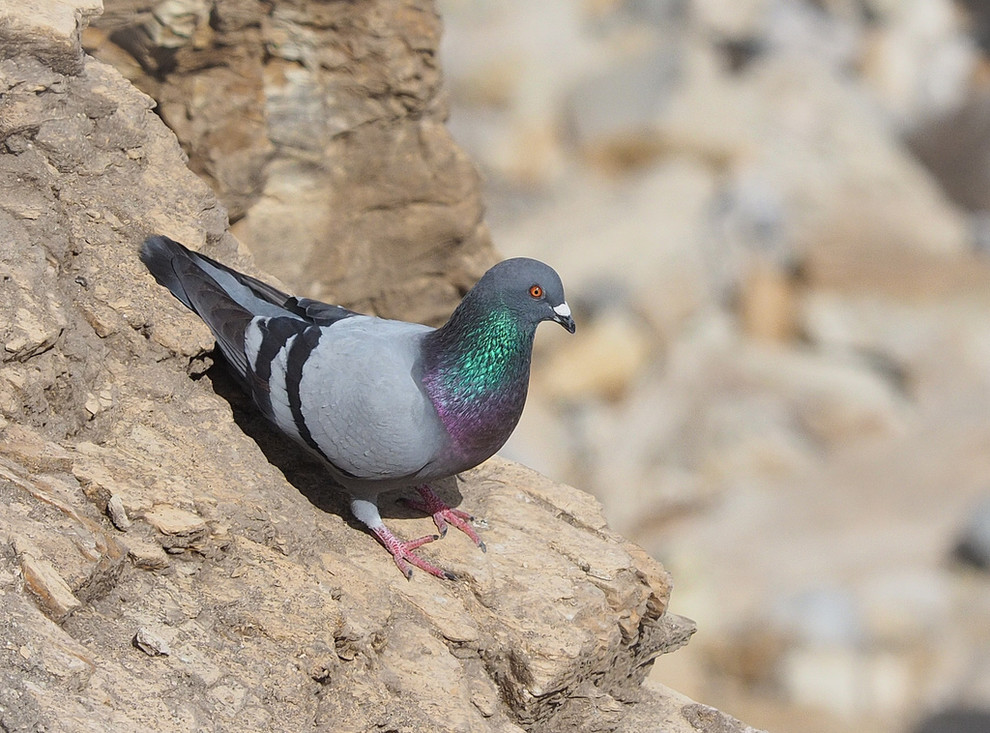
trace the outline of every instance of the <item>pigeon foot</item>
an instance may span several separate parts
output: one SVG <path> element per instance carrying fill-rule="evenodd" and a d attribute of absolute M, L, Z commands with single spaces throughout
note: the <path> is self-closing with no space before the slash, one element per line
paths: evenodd
<path fill-rule="evenodd" d="M 465 512 L 449 507 L 426 483 L 416 487 L 417 492 L 421 495 L 422 501 L 403 499 L 407 505 L 419 511 L 432 515 L 441 537 L 445 536 L 448 525 L 452 525 L 467 535 L 482 551 L 486 553 L 486 546 L 477 533 L 469 523 L 474 520 L 473 516 Z"/>
<path fill-rule="evenodd" d="M 442 569 L 416 555 L 413 551 L 419 547 L 439 539 L 438 535 L 428 535 L 413 540 L 405 541 L 399 540 L 385 525 L 371 529 L 377 538 L 391 554 L 397 567 L 407 579 L 411 579 L 413 571 L 411 566 L 415 566 L 434 576 L 450 580 L 457 580 L 456 576 L 448 571 Z"/>

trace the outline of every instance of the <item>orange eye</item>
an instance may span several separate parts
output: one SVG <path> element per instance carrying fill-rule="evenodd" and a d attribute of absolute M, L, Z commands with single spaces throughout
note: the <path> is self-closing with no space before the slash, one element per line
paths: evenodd
<path fill-rule="evenodd" d="M 529 293 L 531 297 L 535 298 L 539 298 L 543 297 L 544 292 L 542 287 L 539 285 L 534 285 L 529 288 Z"/>

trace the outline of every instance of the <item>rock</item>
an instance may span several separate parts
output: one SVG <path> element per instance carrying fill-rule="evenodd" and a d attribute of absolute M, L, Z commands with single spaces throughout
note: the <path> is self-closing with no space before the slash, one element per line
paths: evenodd
<path fill-rule="evenodd" d="M 913 728 L 914 733 L 979 733 L 987 729 L 990 724 L 990 713 L 984 710 L 961 707 L 942 710 L 926 717 Z"/>
<path fill-rule="evenodd" d="M 111 520 L 116 528 L 122 531 L 126 531 L 132 525 L 119 494 L 112 495 L 107 503 L 107 512 Z"/>
<path fill-rule="evenodd" d="M 46 293 L 39 306 L 65 327 L 49 348 L 0 363 L 3 423 L 15 440 L 0 443 L 0 524 L 11 538 L 0 556 L 0 686 L 4 691 L 4 726 L 28 729 L 185 731 L 206 724 L 218 730 L 325 728 L 419 730 L 530 730 L 614 729 L 635 700 L 663 701 L 640 686 L 654 658 L 686 644 L 695 625 L 668 610 L 671 581 L 661 565 L 609 529 L 594 498 L 503 460 L 493 460 L 437 490 L 487 520 L 485 555 L 453 535 L 430 546 L 428 556 L 457 572 L 460 582 L 446 583 L 420 573 L 407 582 L 371 536 L 350 525 L 345 498 L 327 490 L 327 475 L 294 446 L 276 437 L 221 369 L 207 368 L 209 337 L 145 272 L 135 253 L 144 235 L 162 229 L 236 266 L 258 272 L 226 229 L 222 207 L 187 168 L 175 139 L 151 111 L 151 101 L 106 65 L 86 57 L 77 73 L 64 73 L 21 53 L 3 61 L 3 104 L 16 111 L 19 129 L 0 129 L 0 181 L 15 181 L 23 219 L 0 218 L 5 258 L 25 266 L 20 290 L 0 304 L 0 321 L 10 324 L 31 293 Z M 194 2 L 187 18 L 169 3 L 154 34 L 182 64 L 213 31 L 242 17 L 221 12 L 205 24 Z M 360 17 L 389 25 L 399 12 L 412 48 L 430 49 L 437 19 L 411 5 L 389 5 L 386 14 Z M 370 59 L 361 70 L 372 75 L 379 53 L 405 54 L 385 27 L 355 29 Z M 391 526 L 405 537 L 429 532 L 433 522 L 390 500 L 382 508 Z M 416 73 L 428 71 L 430 52 L 389 79 L 416 107 Z M 404 222 L 418 238 L 428 211 L 404 217 L 386 207 L 381 216 Z M 125 537 L 107 518 L 122 508 L 132 523 Z M 376 201 L 378 178 L 349 194 Z M 84 405 L 107 389 L 113 396 L 95 414 Z M 421 159 L 407 174 L 424 179 L 436 172 Z M 327 28 L 352 9 L 328 6 Z M 380 129 L 367 133 L 384 151 L 390 137 Z M 447 279 L 424 275 L 421 286 Z M 0 48 L 11 30 L 0 25 Z M 35 590 L 15 582 L 21 572 Z M 334 48 L 319 63 L 332 65 Z"/>
<path fill-rule="evenodd" d="M 982 570 L 990 570 L 990 499 L 986 499 L 979 504 L 969 513 L 959 534 L 954 553 L 957 559 Z"/>
<path fill-rule="evenodd" d="M 174 507 L 166 505 L 156 505 L 151 511 L 146 513 L 143 518 L 164 535 L 188 537 L 203 535 L 207 529 L 206 522 L 196 514 Z"/>
<path fill-rule="evenodd" d="M 3 453 L 11 459 L 16 461 L 32 471 L 45 472 L 66 470 L 72 464 L 72 454 L 56 443 L 46 440 L 36 432 L 16 424 L 9 424 L 3 430 Z"/>
<path fill-rule="evenodd" d="M 155 631 L 143 627 L 138 630 L 131 643 L 149 656 L 169 656 L 171 653 L 168 643 Z"/>
<path fill-rule="evenodd" d="M 136 495 L 132 487 L 120 484 L 111 474 L 120 472 L 110 470 L 100 462 L 84 455 L 73 462 L 71 470 L 73 475 L 79 482 L 82 489 L 89 499 L 94 502 L 106 512 L 117 511 L 116 509 L 111 510 L 110 503 L 115 497 L 122 512 L 143 512 L 152 508 L 145 498 Z"/>
<path fill-rule="evenodd" d="M 22 576 L 27 587 L 37 598 L 44 611 L 56 622 L 62 622 L 73 612 L 82 606 L 82 602 L 74 595 L 69 585 L 33 544 L 21 537 L 13 536 L 12 547 L 20 559 Z"/>
<path fill-rule="evenodd" d="M 168 553 L 178 553 L 188 550 L 203 551 L 210 534 L 209 526 L 201 517 L 191 512 L 173 506 L 157 504 L 142 517 L 147 522 L 160 533 L 159 540 Z"/>
<path fill-rule="evenodd" d="M 0 26 L 3 30 L 5 41 L 2 53 L 3 60 L 20 56 L 37 58 L 55 71 L 61 73 L 78 73 L 83 64 L 83 55 L 79 40 L 81 30 L 103 10 L 101 0 L 59 0 L 55 2 L 40 3 L 29 13 L 18 12 L 14 5 L 6 2 L 0 6 Z"/>
<path fill-rule="evenodd" d="M 47 613 L 56 621 L 63 621 L 84 602 L 100 597 L 114 585 L 123 570 L 124 552 L 113 537 L 103 530 L 92 506 L 77 506 L 78 490 L 63 479 L 59 463 L 25 465 L 15 460 L 23 455 L 23 446 L 44 444 L 40 436 L 20 427 L 17 431 L 23 441 L 10 445 L 0 444 L 0 495 L 5 499 L 0 514 L 14 552 L 20 560 L 25 581 L 41 601 Z"/>
<path fill-rule="evenodd" d="M 85 728 L 86 715 L 74 701 L 72 696 L 91 685 L 99 686 L 101 681 L 95 658 L 87 647 L 73 638 L 60 626 L 54 623 L 38 609 L 30 596 L 3 589 L 2 598 L 5 612 L 0 618 L 0 627 L 6 642 L 0 652 L 0 678 L 4 691 L 4 725 L 13 728 L 29 729 L 42 715 L 45 693 L 39 688 L 33 690 L 23 683 L 27 677 L 42 677 L 61 690 L 60 694 L 68 703 L 62 709 L 61 725 L 65 726 L 71 716 L 74 729 L 81 730 Z"/>
<path fill-rule="evenodd" d="M 768 264 L 752 267 L 740 290 L 740 317 L 742 328 L 747 335 L 759 341 L 780 343 L 792 340 L 797 334 L 798 300 L 795 278 L 790 273 Z"/>
<path fill-rule="evenodd" d="M 756 729 L 736 719 L 709 706 L 700 704 L 658 683 L 654 683 L 652 687 L 660 693 L 660 698 L 624 711 L 617 733 L 637 733 L 641 731 L 653 729 L 662 721 L 664 733 L 694 733 L 699 730 L 708 733 L 761 733 Z"/>
<path fill-rule="evenodd" d="M 128 537 L 126 544 L 128 556 L 137 568 L 148 570 L 160 570 L 169 566 L 168 556 L 160 544 L 145 541 L 133 536 Z"/>
<path fill-rule="evenodd" d="M 931 129 L 930 121 L 949 115 L 963 103 L 979 63 L 978 48 L 967 35 L 965 14 L 959 11 L 962 4 L 944 0 L 928 0 L 915 3 L 877 3 L 878 19 L 865 39 L 862 55 L 862 77 L 901 129 L 911 131 L 921 127 Z"/>
<path fill-rule="evenodd" d="M 210 182 L 236 222 L 234 231 L 263 266 L 297 290 L 359 309 L 431 323 L 441 319 L 496 258 L 481 219 L 480 184 L 476 171 L 442 124 L 447 112 L 436 58 L 441 22 L 429 0 L 361 5 L 337 4 L 319 8 L 296 2 L 267 7 L 252 0 L 225 2 L 139 3 L 139 13 L 131 2 L 108 0 L 105 14 L 85 40 L 96 56 L 122 67 L 136 85 L 157 100 L 159 110 L 188 153 L 191 168 Z"/>
<path fill-rule="evenodd" d="M 655 128 L 655 120 L 668 103 L 673 90 L 680 83 L 680 49 L 672 44 L 646 50 L 610 65 L 596 75 L 574 85 L 565 103 L 566 117 L 564 122 L 582 153 L 600 164 L 607 170 L 617 171 L 644 166 L 663 152 L 663 146 Z"/>

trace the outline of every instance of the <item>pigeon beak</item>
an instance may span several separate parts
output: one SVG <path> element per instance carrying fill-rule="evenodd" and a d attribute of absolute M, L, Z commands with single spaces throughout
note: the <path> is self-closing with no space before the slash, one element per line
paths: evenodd
<path fill-rule="evenodd" d="M 553 319 L 564 327 L 569 332 L 573 334 L 576 330 L 576 326 L 571 314 L 570 309 L 566 301 L 560 304 L 560 305 L 553 307 L 554 316 Z"/>

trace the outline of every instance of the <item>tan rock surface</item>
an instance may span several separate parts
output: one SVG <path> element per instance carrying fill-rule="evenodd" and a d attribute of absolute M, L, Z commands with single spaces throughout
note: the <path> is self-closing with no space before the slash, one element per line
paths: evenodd
<path fill-rule="evenodd" d="M 221 369 L 210 367 L 212 343 L 204 327 L 151 281 L 135 254 L 144 235 L 162 230 L 250 271 L 214 196 L 186 167 L 176 140 L 151 112 L 151 101 L 112 69 L 87 57 L 75 73 L 62 73 L 79 53 L 76 28 L 52 47 L 50 60 L 6 42 L 11 28 L 43 45 L 48 29 L 25 15 L 17 25 L 0 26 L 0 250 L 6 352 L 0 366 L 0 720 L 6 730 L 361 730 L 615 730 L 636 700 L 663 700 L 639 687 L 656 656 L 687 643 L 694 624 L 667 611 L 670 579 L 658 563 L 608 529 L 594 498 L 508 462 L 494 459 L 461 479 L 465 507 L 485 518 L 486 555 L 455 535 L 423 551 L 462 576 L 459 582 L 442 582 L 421 573 L 406 582 L 371 536 L 354 526 L 341 496 L 328 492 L 325 473 L 269 430 Z M 390 502 L 383 511 L 396 531 L 410 537 L 431 531 L 431 523 Z M 734 723 L 699 724 L 682 710 L 668 730 L 744 730 Z M 453 499 L 458 491 L 453 480 L 437 488 Z M 122 532 L 121 510 L 131 524 Z"/>
<path fill-rule="evenodd" d="M 295 1 L 266 4 L 252 0 L 165 2 L 150 0 L 107 0 L 105 14 L 86 35 L 86 44 L 98 58 L 113 64 L 158 102 L 158 112 L 179 138 L 192 168 L 209 182 L 231 214 L 235 233 L 251 250 L 260 266 L 311 296 L 407 320 L 438 321 L 496 258 L 482 218 L 479 177 L 468 156 L 455 144 L 443 123 L 447 113 L 437 54 L 442 21 L 430 0 L 314 4 Z"/>

